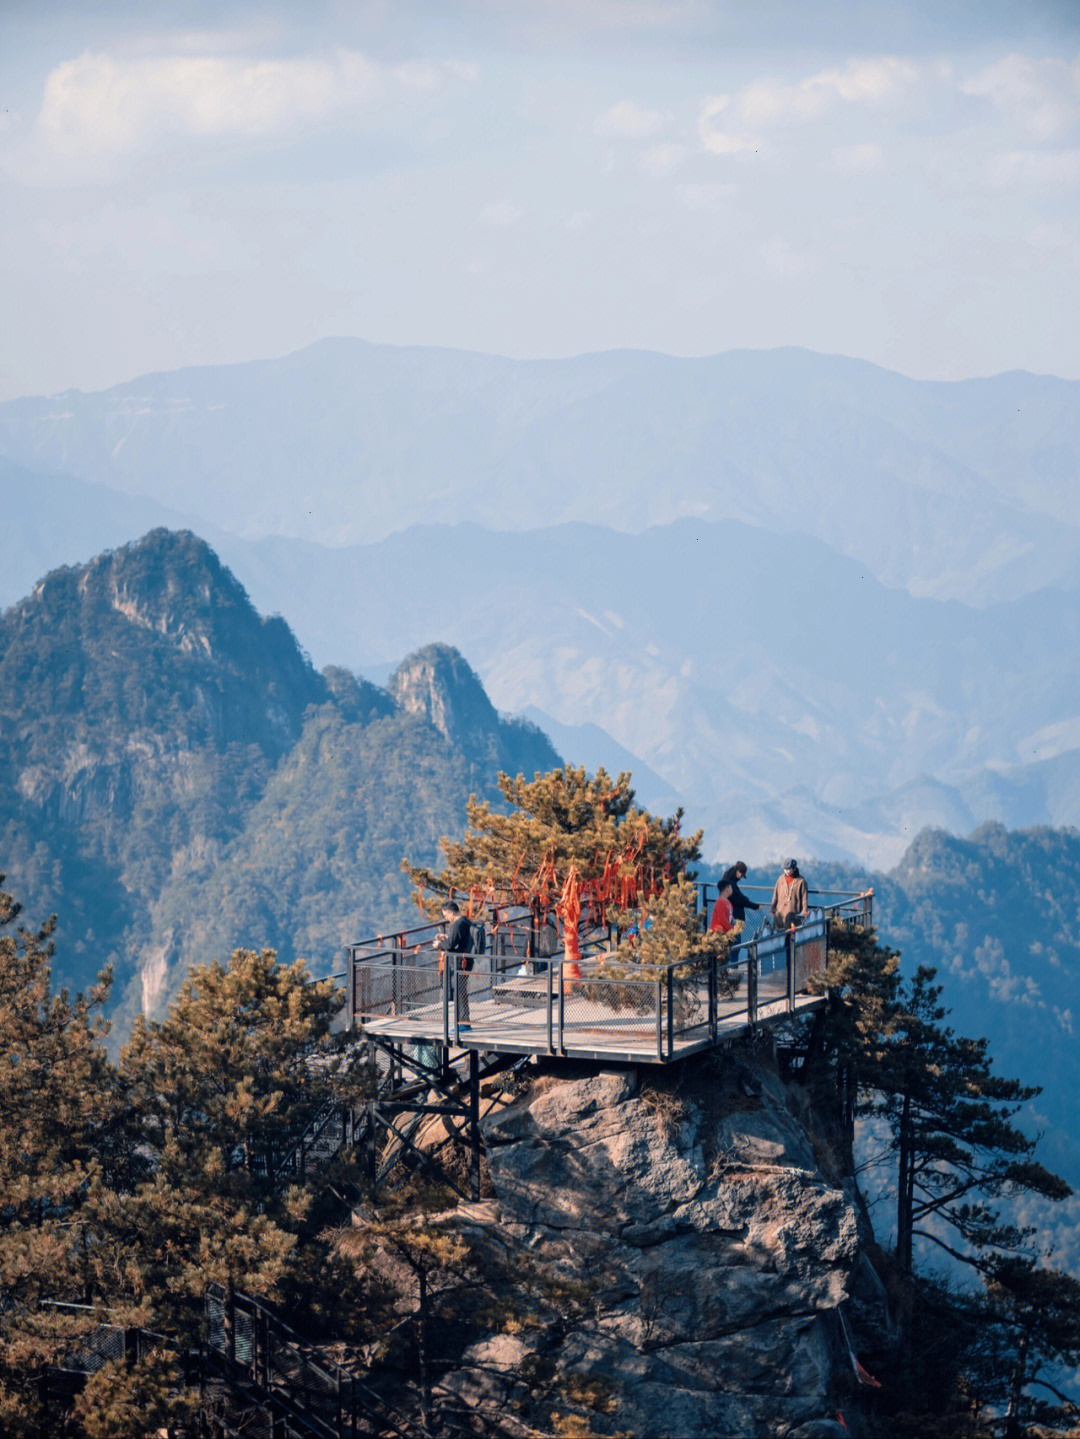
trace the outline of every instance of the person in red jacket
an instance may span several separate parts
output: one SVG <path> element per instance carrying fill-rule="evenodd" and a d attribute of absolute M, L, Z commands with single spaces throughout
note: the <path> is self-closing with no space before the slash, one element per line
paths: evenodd
<path fill-rule="evenodd" d="M 728 933 L 731 929 L 733 922 L 733 912 L 730 898 L 732 887 L 730 883 L 722 883 L 719 888 L 718 897 L 714 904 L 708 929 L 712 932 Z"/>

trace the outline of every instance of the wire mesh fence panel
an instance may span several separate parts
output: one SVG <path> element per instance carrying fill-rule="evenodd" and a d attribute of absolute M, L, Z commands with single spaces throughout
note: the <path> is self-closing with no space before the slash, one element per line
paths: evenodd
<path fill-rule="evenodd" d="M 710 1034 L 712 1021 L 710 997 L 712 963 L 707 961 L 678 967 L 673 972 L 671 988 L 671 1031 L 675 1048 L 681 1043 L 696 1043 Z"/>
<path fill-rule="evenodd" d="M 272 1331 L 269 1339 L 268 1374 L 271 1387 L 288 1396 L 289 1405 L 302 1414 L 308 1426 L 308 1431 L 337 1435 L 347 1432 L 351 1391 L 349 1377 L 334 1367 L 319 1364 L 304 1347 Z"/>
<path fill-rule="evenodd" d="M 206 1340 L 208 1347 L 219 1353 L 225 1353 L 227 1348 L 224 1304 L 222 1298 L 211 1291 L 206 1296 L 204 1306 L 206 1325 Z"/>
<path fill-rule="evenodd" d="M 788 943 L 786 934 L 782 933 L 757 940 L 754 946 L 758 964 L 757 1001 L 759 1007 L 767 1005 L 786 998 L 788 986 L 787 961 Z"/>
<path fill-rule="evenodd" d="M 444 980 L 439 965 L 439 956 L 433 955 L 420 964 L 379 963 L 363 967 L 363 977 L 358 987 L 361 1001 L 356 1011 L 358 1019 L 365 1020 L 422 1015 L 434 1016 L 441 1013 Z"/>
<path fill-rule="evenodd" d="M 126 1349 L 126 1332 L 124 1327 L 106 1324 L 96 1324 L 68 1346 L 57 1367 L 69 1371 L 87 1375 L 96 1374 L 107 1362 L 124 1360 Z"/>
<path fill-rule="evenodd" d="M 569 965 L 563 965 L 555 975 L 556 980 L 561 974 L 561 1036 L 564 1047 L 585 1049 L 653 1046 L 657 1019 L 657 985 L 654 977 L 638 978 L 632 972 L 632 966 L 617 966 L 623 972 L 609 976 L 581 967 L 580 978 L 571 972 Z"/>
<path fill-rule="evenodd" d="M 248 1311 L 237 1307 L 234 1311 L 234 1355 L 236 1362 L 246 1368 L 253 1368 L 255 1354 L 254 1345 L 254 1316 Z"/>
<path fill-rule="evenodd" d="M 275 1421 L 269 1402 L 261 1402 L 237 1391 L 228 1383 L 221 1379 L 205 1381 L 202 1392 L 202 1418 L 210 1433 L 241 1436 L 245 1439 L 280 1439 L 284 1436 L 301 1435 L 300 1428 L 291 1429 Z"/>
<path fill-rule="evenodd" d="M 808 993 L 811 975 L 824 975 L 827 961 L 827 929 L 824 915 L 819 912 L 809 920 L 793 935 L 793 975 L 794 993 L 799 994 Z"/>
<path fill-rule="evenodd" d="M 720 963 L 717 968 L 716 999 L 717 1021 L 721 1022 L 741 1019 L 745 1022 L 748 1016 L 749 992 L 747 959 L 745 955 L 733 957 L 727 964 Z"/>
<path fill-rule="evenodd" d="M 525 913 L 514 917 L 501 917 L 496 924 L 488 926 L 488 948 L 490 953 L 502 958 L 522 960 L 530 954 L 533 927 L 529 915 Z"/>
<path fill-rule="evenodd" d="M 452 1037 L 468 1038 L 473 1045 L 489 1040 L 494 1048 L 498 1042 L 541 1043 L 545 1029 L 547 979 L 545 975 L 534 975 L 530 967 L 522 977 L 517 970 L 493 974 L 490 969 L 458 972 L 454 975 Z"/>
<path fill-rule="evenodd" d="M 749 943 L 756 939 L 771 916 L 767 908 L 747 911 L 739 937 L 740 942 L 744 944 Z"/>

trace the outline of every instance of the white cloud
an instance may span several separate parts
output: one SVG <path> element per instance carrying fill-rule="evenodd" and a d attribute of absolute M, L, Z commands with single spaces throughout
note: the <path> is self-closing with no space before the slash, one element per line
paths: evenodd
<path fill-rule="evenodd" d="M 852 59 L 842 68 L 823 71 L 793 83 L 762 80 L 746 86 L 737 97 L 735 112 L 745 124 L 757 126 L 792 120 L 812 120 L 843 103 L 878 103 L 894 98 L 914 85 L 918 78 L 918 68 L 904 59 L 888 56 Z"/>
<path fill-rule="evenodd" d="M 780 240 L 761 245 L 760 250 L 761 258 L 772 271 L 782 278 L 788 280 L 799 278 L 805 273 L 810 263 L 810 256 L 793 248 L 788 242 Z"/>
<path fill-rule="evenodd" d="M 1017 53 L 1012 53 L 976 75 L 962 82 L 959 88 L 966 95 L 987 98 L 1012 121 L 1018 124 L 1035 138 L 1046 140 L 1057 138 L 1076 126 L 1080 118 L 1080 63 L 1069 65 L 1059 59 L 1034 60 Z"/>
<path fill-rule="evenodd" d="M 836 169 L 842 173 L 869 173 L 881 169 L 883 161 L 883 152 L 879 145 L 870 142 L 833 148 L 833 158 Z"/>
<path fill-rule="evenodd" d="M 722 209 L 724 200 L 735 192 L 736 186 L 731 183 L 702 182 L 681 185 L 676 188 L 676 196 L 688 209 L 701 212 L 717 212 Z"/>
<path fill-rule="evenodd" d="M 709 17 L 709 5 L 706 0 L 532 0 L 530 7 L 520 7 L 517 0 L 496 0 L 497 4 L 512 11 L 520 10 L 522 20 L 527 16 L 534 25 L 538 19 L 572 24 L 575 29 L 582 26 L 599 30 L 632 32 L 677 29 Z"/>
<path fill-rule="evenodd" d="M 999 185 L 1014 185 L 1020 183 L 1069 187 L 1080 186 L 1080 149 L 1057 151 L 1016 151 L 999 154 L 990 164 L 989 176 L 992 182 Z"/>
<path fill-rule="evenodd" d="M 655 133 L 665 122 L 667 118 L 663 112 L 641 108 L 631 101 L 623 101 L 613 106 L 598 118 L 595 128 L 596 134 L 603 137 L 635 138 L 647 138 Z"/>
<path fill-rule="evenodd" d="M 726 95 L 709 97 L 703 102 L 698 121 L 698 132 L 703 149 L 716 154 L 734 154 L 759 149 L 759 142 L 748 136 L 717 128 L 713 123 L 716 117 L 729 109 L 732 100 Z"/>
<path fill-rule="evenodd" d="M 656 179 L 671 173 L 683 164 L 686 154 L 685 147 L 677 142 L 650 147 L 642 154 L 640 164 L 644 171 Z"/>
<path fill-rule="evenodd" d="M 507 201 L 489 203 L 483 210 L 483 217 L 487 223 L 500 228 L 504 228 L 517 224 L 525 215 L 524 208 Z"/>
<path fill-rule="evenodd" d="M 137 152 L 164 136 L 198 140 L 262 138 L 297 127 L 329 121 L 434 88 L 445 81 L 472 78 L 467 67 L 412 64 L 387 70 L 357 50 L 340 50 L 328 56 L 273 59 L 202 53 L 123 56 L 89 52 L 55 67 L 47 78 L 36 133 L 53 152 L 69 156 Z"/>

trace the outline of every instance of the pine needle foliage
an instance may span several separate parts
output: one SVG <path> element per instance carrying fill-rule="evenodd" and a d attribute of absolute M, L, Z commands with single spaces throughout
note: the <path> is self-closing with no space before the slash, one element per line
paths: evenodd
<path fill-rule="evenodd" d="M 997 1262 L 987 1276 L 983 1345 L 995 1361 L 986 1369 L 988 1399 L 1005 1412 L 1004 1439 L 1018 1439 L 1034 1423 L 1058 1427 L 1080 1428 L 1080 1398 L 1075 1390 L 1071 1396 L 1060 1388 L 1062 1371 L 1075 1371 L 1080 1362 L 1080 1282 L 1073 1276 L 1027 1258 L 1012 1256 Z"/>
<path fill-rule="evenodd" d="M 582 899 L 588 897 L 590 886 L 604 886 L 615 908 L 628 891 L 626 883 L 633 880 L 637 890 L 657 888 L 684 872 L 687 864 L 699 858 L 701 831 L 684 837 L 680 832 L 681 812 L 661 820 L 636 806 L 629 772 L 613 778 L 601 767 L 591 776 L 584 767 L 565 766 L 529 780 L 500 773 L 496 783 L 509 809 L 503 811 L 471 795 L 467 808 L 468 831 L 462 840 L 440 840 L 445 862 L 439 871 L 403 859 L 402 866 L 414 884 L 418 901 L 435 917 L 447 896 L 512 898 L 519 902 L 539 901 L 544 908 L 555 905 L 573 871 L 582 887 Z"/>
<path fill-rule="evenodd" d="M 831 1013 L 838 1047 L 855 1062 L 862 1114 L 884 1118 L 896 1167 L 897 1258 L 905 1272 L 912 1270 L 914 1241 L 918 1238 L 983 1273 L 1003 1254 L 1024 1251 L 1033 1233 L 1003 1217 L 1004 1202 L 1025 1192 L 1060 1201 L 1071 1193 L 1067 1184 L 1035 1160 L 1036 1142 L 1024 1134 L 1015 1122 L 1024 1105 L 1041 1091 L 995 1073 L 987 1039 L 958 1036 L 948 1024 L 935 971 L 920 965 L 909 978 L 900 974 L 898 953 L 878 945 L 874 934 L 836 926 L 825 983 L 841 996 Z"/>
<path fill-rule="evenodd" d="M 114 1149 L 111 1129 L 116 1113 L 108 1063 L 99 1042 L 107 1029 L 99 1014 L 108 994 L 110 975 L 105 971 L 91 993 L 71 999 L 65 991 L 53 992 L 51 980 L 54 920 L 35 930 L 16 924 L 20 908 L 9 894 L 0 892 L 0 1312 L 0 1432 L 14 1436 L 36 1433 L 41 1419 L 37 1380 L 88 1327 L 89 1319 L 52 1308 L 49 1301 L 84 1297 L 85 1199 L 88 1188 L 108 1174 Z"/>
<path fill-rule="evenodd" d="M 173 1332 L 192 1333 L 207 1286 L 221 1285 L 228 1305 L 235 1290 L 279 1301 L 303 1291 L 320 1227 L 313 1182 L 294 1163 L 308 1127 L 331 1105 L 346 1107 L 368 1092 L 369 1080 L 358 1051 L 330 1027 L 341 1000 L 329 981 L 311 983 L 302 960 L 282 967 L 272 951 L 235 950 L 228 963 L 194 967 L 161 1022 L 138 1021 L 119 1066 L 133 1134 L 146 1168 L 142 1180 L 123 1194 L 101 1194 L 102 1211 L 118 1241 L 114 1252 L 100 1251 L 98 1265 L 115 1264 L 113 1275 L 135 1299 L 152 1298 L 156 1315 Z"/>

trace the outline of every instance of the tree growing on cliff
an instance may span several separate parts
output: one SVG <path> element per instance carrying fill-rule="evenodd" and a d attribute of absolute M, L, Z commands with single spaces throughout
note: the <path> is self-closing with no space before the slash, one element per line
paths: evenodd
<path fill-rule="evenodd" d="M 987 1271 L 978 1357 L 982 1360 L 981 1387 L 982 1406 L 1004 1416 L 1004 1439 L 1019 1439 L 1034 1424 L 1075 1429 L 1080 1413 L 1078 1399 L 1058 1386 L 1070 1387 L 1068 1373 L 1080 1365 L 1080 1281 L 1071 1275 L 1024 1257 L 1002 1258 Z"/>
<path fill-rule="evenodd" d="M 947 1025 L 934 970 L 920 966 L 910 978 L 900 975 L 899 954 L 879 945 L 874 934 L 836 927 L 825 982 L 840 997 L 825 1022 L 832 1027 L 832 1045 L 855 1064 L 861 1113 L 885 1120 L 888 1156 L 895 1167 L 897 1257 L 904 1273 L 912 1271 L 914 1240 L 920 1239 L 985 1274 L 1003 1253 L 1022 1251 L 1031 1235 L 1002 1214 L 1005 1202 L 1025 1192 L 1056 1200 L 1069 1196 L 1069 1186 L 1035 1160 L 1036 1142 L 1022 1133 L 1015 1120 L 1023 1105 L 1039 1093 L 1038 1088 L 995 1074 L 987 1040 L 960 1037 Z"/>
<path fill-rule="evenodd" d="M 0 1295 L 0 1431 L 12 1436 L 37 1432 L 41 1419 L 37 1378 L 87 1326 L 86 1318 L 51 1307 L 50 1300 L 86 1298 L 85 1196 L 88 1186 L 106 1176 L 114 1149 L 111 1132 L 116 1110 L 113 1073 L 99 1042 L 106 1028 L 99 1015 L 110 985 L 107 972 L 89 995 L 74 998 L 51 989 L 54 920 L 38 929 L 14 926 L 20 908 L 6 892 L 0 895 Z"/>
<path fill-rule="evenodd" d="M 528 1253 L 498 1225 L 460 1211 L 454 1192 L 415 1174 L 372 1208 L 355 1211 L 352 1224 L 336 1234 L 336 1248 L 358 1265 L 357 1274 L 370 1314 L 383 1313 L 382 1329 L 391 1331 L 377 1361 L 395 1373 L 398 1400 L 406 1403 L 411 1390 L 425 1433 L 477 1433 L 477 1414 L 461 1391 L 439 1382 L 444 1371 L 459 1366 L 463 1351 L 485 1332 L 529 1337 L 532 1341 L 519 1369 L 494 1365 L 484 1371 L 491 1403 L 513 1421 L 505 1431 L 500 1427 L 489 1432 L 536 1432 L 524 1413 L 567 1401 L 564 1377 L 539 1355 L 582 1319 L 592 1289 L 565 1277 L 556 1267 Z M 404 1307 L 411 1311 L 408 1332 L 392 1322 Z"/>
<path fill-rule="evenodd" d="M 1023 1250 L 1032 1233 L 1003 1216 L 1003 1202 L 1027 1192 L 1060 1201 L 1071 1194 L 1069 1185 L 1035 1161 L 1036 1142 L 1023 1134 L 1014 1121 L 1022 1106 L 1039 1094 L 1040 1088 L 994 1074 L 987 1039 L 958 1036 L 947 1024 L 934 971 L 921 966 L 902 984 L 892 1033 L 883 1048 L 871 1110 L 886 1118 L 897 1163 L 897 1255 L 904 1270 L 911 1270 L 914 1239 L 919 1238 L 983 1272 L 1002 1253 Z"/>
<path fill-rule="evenodd" d="M 583 914 L 599 921 L 652 900 L 700 855 L 701 830 L 687 837 L 681 834 L 681 812 L 662 820 L 635 806 L 628 772 L 612 779 L 602 767 L 592 776 L 582 767 L 565 766 L 530 780 L 500 773 L 496 782 L 509 808 L 506 813 L 472 796 L 467 806 L 468 831 L 462 840 L 440 840 L 445 862 L 441 871 L 401 861 L 416 888 L 417 901 L 434 917 L 447 897 L 464 897 L 475 913 L 487 903 L 516 903 L 559 914 L 569 943 Z"/>
<path fill-rule="evenodd" d="M 107 1268 L 132 1297 L 153 1299 L 155 1321 L 182 1335 L 196 1331 L 202 1295 L 214 1283 L 224 1290 L 227 1332 L 234 1292 L 314 1304 L 332 1302 L 334 1293 L 348 1287 L 317 1237 L 322 1226 L 316 1186 L 295 1162 L 310 1125 L 334 1106 L 346 1107 L 366 1092 L 367 1079 L 356 1049 L 330 1027 L 342 1000 L 329 981 L 311 982 L 301 961 L 282 967 L 272 951 L 235 950 L 228 963 L 193 967 L 162 1023 L 138 1021 L 120 1060 L 131 1129 L 146 1171 L 125 1193 L 99 1193 L 100 1212 L 116 1239 L 95 1256 L 104 1286 Z"/>

